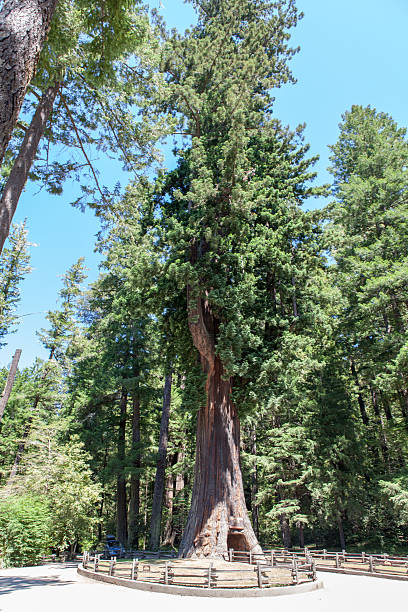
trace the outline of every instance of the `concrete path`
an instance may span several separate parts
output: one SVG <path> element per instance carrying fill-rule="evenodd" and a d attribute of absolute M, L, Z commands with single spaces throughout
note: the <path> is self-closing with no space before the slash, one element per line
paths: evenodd
<path fill-rule="evenodd" d="M 319 577 L 325 582 L 325 589 L 305 594 L 259 599 L 233 599 L 227 600 L 177 596 L 143 592 L 86 580 L 76 575 L 76 564 L 52 564 L 36 567 L 4 570 L 0 570 L 0 612 L 142 612 L 173 612 L 221 612 L 253 612 L 256 606 L 256 612 L 360 612 L 364 609 L 368 612 L 386 612 L 395 607 L 403 610 L 407 608 L 408 594 L 408 582 L 389 580 L 378 578 L 320 573 Z"/>

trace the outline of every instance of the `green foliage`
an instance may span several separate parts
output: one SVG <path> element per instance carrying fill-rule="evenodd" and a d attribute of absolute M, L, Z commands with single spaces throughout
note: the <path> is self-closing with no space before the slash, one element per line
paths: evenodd
<path fill-rule="evenodd" d="M 42 425 L 31 432 L 28 448 L 21 466 L 19 478 L 13 484 L 11 493 L 20 492 L 29 492 L 32 496 L 40 498 L 47 503 L 52 520 L 48 527 L 49 544 L 61 551 L 90 538 L 96 519 L 96 512 L 101 492 L 100 485 L 93 480 L 89 465 L 90 457 L 83 449 L 83 445 L 73 436 L 66 444 L 62 443 L 61 429 L 65 423 L 60 420 L 47 426 Z"/>
<path fill-rule="evenodd" d="M 21 496 L 13 496 L 7 499 L 0 499 L 0 561 L 3 567 L 34 565 L 40 562 L 42 557 L 49 549 L 50 542 L 49 531 L 52 518 L 49 506 L 43 497 L 26 493 Z"/>
<path fill-rule="evenodd" d="M 327 189 L 312 187 L 314 158 L 309 158 L 302 125 L 292 131 L 272 116 L 273 97 L 281 85 L 293 80 L 288 63 L 296 50 L 289 47 L 290 31 L 300 19 L 293 1 L 194 0 L 198 24 L 183 35 L 168 33 L 159 18 L 151 27 L 144 9 L 135 2 L 61 1 L 60 5 L 33 86 L 38 92 L 59 78 L 64 86 L 48 131 L 46 147 L 60 143 L 76 149 L 82 145 L 111 154 L 119 150 L 124 167 L 139 175 L 122 196 L 112 200 L 102 186 L 83 185 L 84 200 L 96 207 L 103 223 L 97 246 L 103 257 L 100 277 L 84 292 L 84 261 L 80 260 L 64 275 L 59 308 L 48 313 L 49 328 L 39 334 L 51 358 L 19 372 L 1 428 L 0 473 L 5 485 L 19 444 L 29 430 L 19 473 L 0 512 L 11 545 L 2 544 L 3 564 L 31 562 L 16 524 L 29 514 L 28 498 L 35 501 L 46 519 L 52 511 L 53 523 L 43 540 L 35 535 L 36 560 L 49 543 L 62 549 L 114 530 L 118 520 L 118 482 L 123 482 L 127 505 L 136 488 L 139 496 L 135 541 L 142 545 L 149 528 L 163 379 L 170 363 L 174 372 L 163 519 L 163 540 L 167 546 L 178 545 L 190 500 L 193 481 L 195 414 L 205 400 L 205 381 L 190 331 L 197 303 L 205 304 L 207 322 L 243 424 L 243 468 L 247 500 L 263 541 L 280 544 L 283 531 L 323 546 L 339 547 L 339 533 L 344 531 L 347 546 L 398 547 L 407 535 L 408 312 L 407 135 L 387 114 L 355 105 L 342 118 L 338 142 L 331 147 L 332 203 L 322 212 L 304 212 L 302 205 Z M 19 282 L 29 270 L 23 226 L 0 265 L 0 341 L 14 325 Z M 181 133 L 173 172 L 160 171 L 152 181 L 140 174 L 156 157 L 153 142 L 169 132 Z M 32 177 L 58 193 L 66 177 L 82 170 L 72 156 L 50 163 L 38 159 Z M 8 154 L 10 160 L 23 133 L 20 129 Z"/>
<path fill-rule="evenodd" d="M 15 325 L 17 321 L 16 310 L 21 297 L 21 283 L 25 277 L 32 270 L 29 264 L 30 258 L 28 248 L 30 245 L 27 240 L 27 236 L 28 232 L 25 228 L 25 222 L 20 225 L 13 226 L 8 239 L 8 244 L 4 249 L 0 257 L 0 347 L 7 345 L 4 339 L 8 334 L 16 331 Z"/>

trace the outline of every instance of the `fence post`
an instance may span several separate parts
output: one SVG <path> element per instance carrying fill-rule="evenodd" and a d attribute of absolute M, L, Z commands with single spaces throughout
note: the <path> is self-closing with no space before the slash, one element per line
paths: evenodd
<path fill-rule="evenodd" d="M 208 569 L 208 581 L 207 588 L 211 588 L 211 577 L 213 564 L 211 563 L 210 562 Z"/>
<path fill-rule="evenodd" d="M 116 557 L 113 557 L 113 559 L 111 559 L 109 567 L 109 575 L 112 576 L 114 575 L 114 572 L 116 564 Z"/>
<path fill-rule="evenodd" d="M 229 561 L 232 562 L 233 560 L 233 550 L 231 547 L 229 550 Z"/>
<path fill-rule="evenodd" d="M 343 561 L 346 562 L 346 551 L 344 550 L 342 550 Z"/>
<path fill-rule="evenodd" d="M 340 566 L 339 558 L 339 554 L 337 551 L 335 554 L 335 558 L 336 568 L 339 568 Z"/>
<path fill-rule="evenodd" d="M 168 585 L 168 561 L 165 561 L 164 578 L 164 584 Z"/>
<path fill-rule="evenodd" d="M 365 563 L 365 552 L 363 552 L 361 553 L 362 559 L 362 563 Z"/>
<path fill-rule="evenodd" d="M 297 584 L 298 584 L 298 568 L 296 559 L 293 559 L 292 562 L 292 578 L 294 583 Z"/>
<path fill-rule="evenodd" d="M 311 562 L 312 578 L 312 580 L 315 581 L 317 580 L 316 565 L 315 561 L 313 559 Z"/>
<path fill-rule="evenodd" d="M 263 584 L 261 570 L 261 566 L 259 562 L 257 562 L 257 573 L 258 583 L 258 587 L 261 588 L 263 587 Z"/>
<path fill-rule="evenodd" d="M 369 570 L 372 574 L 374 571 L 374 567 L 373 558 L 370 554 L 369 559 Z"/>
<path fill-rule="evenodd" d="M 273 567 L 274 565 L 274 552 L 275 551 L 271 550 L 270 557 L 271 566 Z"/>
<path fill-rule="evenodd" d="M 138 559 L 137 558 L 133 558 L 132 563 L 131 576 L 131 580 L 133 580 L 137 579 L 138 561 Z"/>
<path fill-rule="evenodd" d="M 252 564 L 252 551 L 249 551 L 249 563 Z"/>
<path fill-rule="evenodd" d="M 323 549 L 323 559 L 326 560 L 327 553 L 327 549 Z"/>

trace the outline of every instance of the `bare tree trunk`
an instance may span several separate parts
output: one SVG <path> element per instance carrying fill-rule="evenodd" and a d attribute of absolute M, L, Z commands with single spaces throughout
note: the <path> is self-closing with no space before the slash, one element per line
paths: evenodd
<path fill-rule="evenodd" d="M 17 370 L 18 365 L 22 350 L 17 348 L 13 357 L 8 376 L 6 383 L 0 402 L 0 422 L 1 422 L 8 400 L 10 396 L 14 381 Z"/>
<path fill-rule="evenodd" d="M 28 86 L 34 75 L 42 47 L 47 36 L 51 22 L 58 0 L 4 0 L 0 13 L 0 164 L 2 163 L 4 155 L 19 115 Z"/>
<path fill-rule="evenodd" d="M 40 100 L 30 125 L 26 132 L 21 146 L 10 174 L 2 192 L 0 204 L 0 252 L 3 250 L 4 243 L 8 236 L 13 217 L 20 197 L 28 178 L 29 173 L 36 155 L 39 143 L 45 131 L 47 123 L 50 117 L 56 96 L 60 85 L 56 84 L 45 91 Z"/>
<path fill-rule="evenodd" d="M 132 425 L 132 466 L 134 470 L 130 479 L 130 495 L 129 514 L 128 537 L 128 544 L 129 548 L 138 548 L 139 544 L 139 523 L 140 501 L 140 469 L 141 465 L 140 452 L 140 443 L 141 439 L 140 432 L 140 401 L 138 393 L 135 393 L 133 400 Z"/>
<path fill-rule="evenodd" d="M 163 407 L 161 421 L 159 440 L 159 445 L 152 508 L 149 548 L 152 550 L 158 550 L 160 543 L 160 531 L 162 510 L 162 506 L 165 478 L 165 472 L 168 438 L 168 431 L 170 411 L 171 396 L 172 376 L 171 370 L 166 376 L 165 381 L 163 397 Z"/>
<path fill-rule="evenodd" d="M 127 411 L 127 393 L 123 388 L 120 403 L 120 414 L 118 438 L 118 449 L 119 471 L 117 477 L 117 505 L 116 528 L 116 536 L 120 543 L 125 546 L 127 542 L 127 509 L 126 486 L 126 480 L 124 474 L 125 450 Z"/>
<path fill-rule="evenodd" d="M 240 425 L 237 412 L 231 398 L 231 379 L 225 377 L 222 364 L 218 356 L 214 355 L 213 367 L 210 368 L 207 377 L 207 404 L 198 412 L 195 473 L 195 479 L 190 510 L 179 551 L 180 557 L 221 557 L 231 548 L 262 553 L 248 516 L 245 500 L 239 454 L 240 450 Z"/>

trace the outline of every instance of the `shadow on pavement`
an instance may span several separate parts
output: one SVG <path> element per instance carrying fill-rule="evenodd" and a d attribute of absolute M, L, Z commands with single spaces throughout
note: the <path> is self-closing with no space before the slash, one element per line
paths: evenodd
<path fill-rule="evenodd" d="M 75 581 L 63 579 L 57 575 L 43 576 L 34 577 L 28 576 L 15 576 L 11 575 L 9 576 L 0 576 L 0 594 L 7 594 L 18 590 L 29 589 L 34 587 L 51 586 L 63 586 L 73 584 Z"/>

